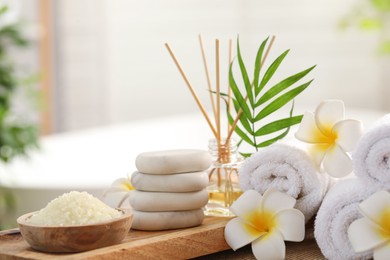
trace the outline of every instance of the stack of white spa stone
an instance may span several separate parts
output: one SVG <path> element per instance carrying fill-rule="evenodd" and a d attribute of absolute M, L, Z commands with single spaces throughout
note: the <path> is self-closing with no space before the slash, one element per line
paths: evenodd
<path fill-rule="evenodd" d="M 131 192 L 130 201 L 134 215 L 132 228 L 140 230 L 161 230 L 192 227 L 201 224 L 204 218 L 202 207 L 206 205 L 208 201 L 208 194 L 206 188 L 208 184 L 208 176 L 206 170 L 211 166 L 211 157 L 207 151 L 197 150 L 170 150 L 168 151 L 149 152 L 138 155 L 136 159 L 136 167 L 138 171 L 133 173 L 131 177 L 131 182 L 135 190 Z"/>

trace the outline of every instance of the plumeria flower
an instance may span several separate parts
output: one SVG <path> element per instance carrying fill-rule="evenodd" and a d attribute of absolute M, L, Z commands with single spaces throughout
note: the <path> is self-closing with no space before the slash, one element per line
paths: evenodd
<path fill-rule="evenodd" d="M 315 162 L 320 168 L 322 164 L 325 171 L 334 177 L 342 177 L 347 175 L 352 172 L 352 161 L 348 153 L 354 150 L 358 141 L 362 134 L 362 122 L 350 119 L 344 119 L 345 108 L 343 102 L 338 100 L 328 100 L 320 103 L 314 114 L 307 111 L 304 115 L 295 137 L 300 140 L 311 144 L 310 154 L 312 155 Z"/>
<path fill-rule="evenodd" d="M 275 189 L 271 188 L 265 192 L 263 196 L 254 190 L 249 190 L 242 194 L 233 204 L 230 209 L 237 217 L 229 221 L 226 226 L 224 232 L 226 242 L 234 251 L 252 242 L 252 251 L 257 259 L 285 259 L 285 245 L 284 240 L 298 242 L 304 240 L 305 227 L 304 214 L 298 210 L 293 208 L 295 204 L 296 200 L 288 195 L 280 192 Z"/>
<path fill-rule="evenodd" d="M 359 205 L 359 210 L 364 217 L 356 220 L 348 227 L 348 236 L 352 246 L 356 252 L 361 252 L 373 249 L 374 251 L 373 255 L 374 259 L 390 259 L 390 194 L 385 191 L 379 191 L 368 198 Z"/>
<path fill-rule="evenodd" d="M 109 189 L 104 192 L 104 197 L 107 196 L 108 193 L 120 192 L 124 193 L 124 195 L 118 204 L 117 208 L 121 207 L 125 200 L 129 198 L 130 194 L 131 191 L 135 189 L 134 188 L 131 183 L 130 180 L 129 176 L 128 178 L 120 178 L 114 181 L 111 185 Z"/>

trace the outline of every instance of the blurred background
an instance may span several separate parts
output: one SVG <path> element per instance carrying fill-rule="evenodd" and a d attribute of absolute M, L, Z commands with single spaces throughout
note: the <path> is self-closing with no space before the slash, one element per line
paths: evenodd
<path fill-rule="evenodd" d="M 22 1 L 14 0 L 8 2 L 15 18 L 24 21 L 23 29 L 32 43 L 27 50 L 13 52 L 14 60 L 28 66 L 31 72 L 40 74 L 39 89 L 43 103 L 39 112 L 40 126 L 44 134 L 61 132 L 181 113 L 198 112 L 197 108 L 174 64 L 164 46 L 167 41 L 171 46 L 201 98 L 207 100 L 206 83 L 197 36 L 202 33 L 211 69 L 213 68 L 214 40 L 218 37 L 221 41 L 221 51 L 227 50 L 228 40 L 240 36 L 244 58 L 249 67 L 254 61 L 254 56 L 261 41 L 269 35 L 276 35 L 276 40 L 271 54 L 277 55 L 287 49 L 292 49 L 281 69 L 281 74 L 296 72 L 315 64 L 316 68 L 311 75 L 315 80 L 312 85 L 300 98 L 299 103 L 314 106 L 323 99 L 332 98 L 344 100 L 347 106 L 384 110 L 389 110 L 389 57 L 378 52 L 378 45 L 388 31 L 375 28 L 374 19 L 369 20 L 364 16 L 379 17 L 373 3 L 390 1 L 356 0 L 339 1 L 335 0 L 320 1 L 300 0 L 295 1 L 221 0 L 207 1 L 149 0 L 143 1 L 121 0 L 114 1 L 102 0 L 56 1 L 40 0 Z M 226 69 L 222 69 L 222 77 L 227 77 L 227 60 Z M 364 26 L 373 30 L 361 30 Z"/>
<path fill-rule="evenodd" d="M 134 169 L 133 161 L 138 153 L 150 150 L 175 148 L 179 145 L 207 149 L 207 139 L 211 134 L 183 80 L 164 45 L 169 43 L 206 108 L 210 110 L 209 95 L 197 36 L 202 33 L 211 76 L 215 82 L 214 42 L 217 37 L 221 43 L 221 86 L 227 86 L 228 58 L 228 43 L 231 38 L 235 44 L 239 34 L 241 51 L 249 72 L 252 71 L 257 48 L 266 37 L 275 35 L 276 39 L 271 51 L 270 62 L 287 49 L 292 49 L 278 71 L 277 81 L 314 65 L 318 66 L 307 76 L 316 80 L 296 100 L 297 107 L 313 110 L 323 99 L 343 99 L 348 111 L 355 111 L 356 119 L 373 121 L 390 110 L 390 0 L 294 0 L 142 0 L 55 0 L 0 0 L 0 229 L 14 225 L 17 216 L 43 207 L 52 198 L 73 189 L 86 190 L 97 196 L 116 178 L 123 177 Z M 36 144 L 40 146 L 27 160 L 18 156 Z"/>

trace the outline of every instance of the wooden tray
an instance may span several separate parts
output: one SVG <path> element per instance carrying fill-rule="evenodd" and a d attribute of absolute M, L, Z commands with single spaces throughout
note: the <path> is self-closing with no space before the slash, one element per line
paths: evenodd
<path fill-rule="evenodd" d="M 126 238 L 119 244 L 107 247 L 79 253 L 71 254 L 56 254 L 44 253 L 34 250 L 25 242 L 20 233 L 4 232 L 0 237 L 0 259 L 93 259 L 123 259 L 127 258 L 136 259 L 185 259 L 197 257 L 214 253 L 229 249 L 224 238 L 224 228 L 229 218 L 206 217 L 202 225 L 194 228 L 154 232 L 138 231 L 131 230 Z"/>

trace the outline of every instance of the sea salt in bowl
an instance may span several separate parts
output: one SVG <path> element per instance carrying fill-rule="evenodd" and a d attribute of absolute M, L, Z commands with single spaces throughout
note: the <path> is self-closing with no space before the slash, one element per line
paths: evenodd
<path fill-rule="evenodd" d="M 69 252 L 80 252 L 107 246 L 118 243 L 125 238 L 131 227 L 133 216 L 131 213 L 111 208 L 93 196 L 85 192 L 72 191 L 61 196 L 53 200 L 44 208 L 39 211 L 30 213 L 20 216 L 17 220 L 20 231 L 23 237 L 31 247 L 39 251 L 60 253 Z"/>
<path fill-rule="evenodd" d="M 122 216 L 106 221 L 93 224 L 72 226 L 46 226 L 31 224 L 28 220 L 37 212 L 30 213 L 20 216 L 17 220 L 21 234 L 28 244 L 33 248 L 39 251 L 56 253 L 77 252 L 85 251 L 107 246 L 116 244 L 120 242 L 125 238 L 131 227 L 133 216 L 132 214 L 122 211 Z"/>

